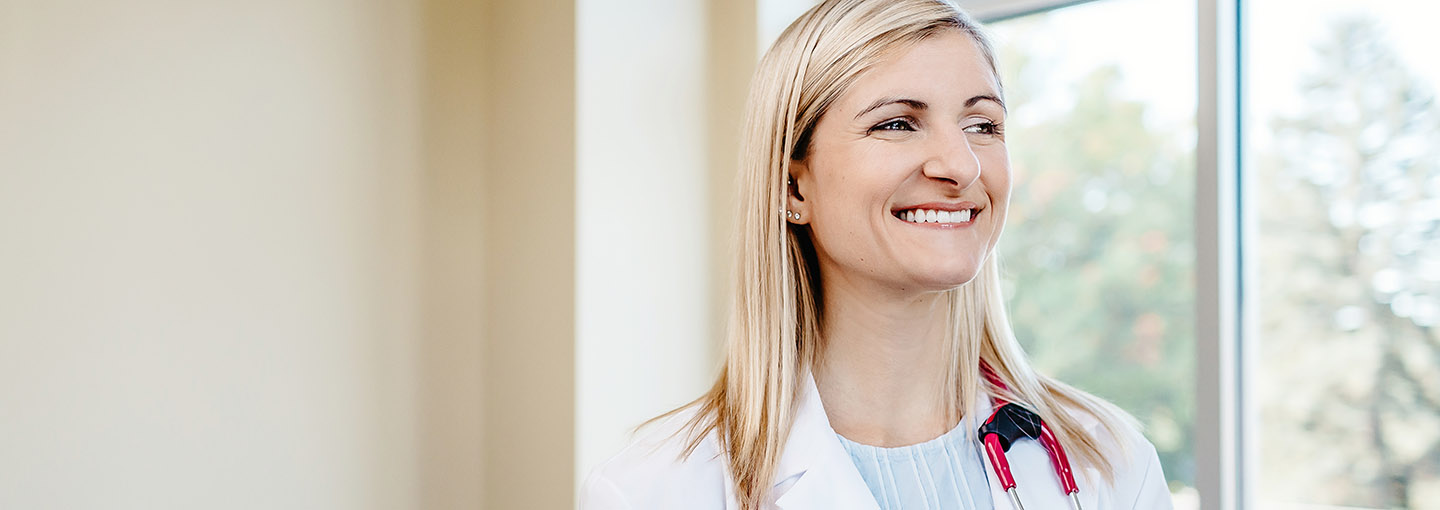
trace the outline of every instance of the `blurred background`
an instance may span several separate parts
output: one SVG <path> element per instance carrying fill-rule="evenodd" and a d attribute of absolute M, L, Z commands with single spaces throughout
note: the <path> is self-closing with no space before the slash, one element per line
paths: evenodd
<path fill-rule="evenodd" d="M 571 508 L 582 476 L 623 444 L 629 427 L 699 396 L 717 373 L 736 151 L 747 82 L 760 53 L 810 0 L 519 0 L 107 2 L 0 0 L 0 509 L 260 508 L 327 509 Z M 1245 308 L 1239 337 L 1249 357 L 1233 389 L 1245 398 L 1248 443 L 1238 449 L 1247 509 L 1440 509 L 1440 117 L 1437 6 L 1399 0 L 1241 0 L 1233 40 L 1239 233 L 1234 239 L 1197 238 L 1197 78 L 1201 0 L 961 1 L 988 23 L 1000 47 L 1016 188 L 1000 256 L 1017 334 L 1040 369 L 1114 401 L 1140 419 L 1159 451 L 1178 509 L 1231 508 L 1197 492 L 1197 394 L 1204 394 L 1197 316 L 1197 249 L 1232 242 L 1245 269 L 1233 284 Z"/>

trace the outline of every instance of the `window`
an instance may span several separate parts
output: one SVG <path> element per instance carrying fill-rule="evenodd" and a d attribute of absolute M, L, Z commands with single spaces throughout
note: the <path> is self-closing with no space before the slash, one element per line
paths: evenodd
<path fill-rule="evenodd" d="M 1254 305 L 1246 315 L 1248 341 L 1255 342 L 1254 385 L 1246 388 L 1257 404 L 1258 485 L 1252 498 L 1262 508 L 1433 508 L 1440 495 L 1440 135 L 1440 109 L 1435 102 L 1440 66 L 1433 52 L 1440 44 L 1433 22 L 1440 12 L 1432 3 L 1391 0 L 1360 3 L 1331 0 L 1256 0 L 1246 4 L 1243 158 L 1247 232 L 1243 264 L 1253 267 L 1242 292 Z"/>
<path fill-rule="evenodd" d="M 1009 114 L 1006 133 L 1014 172 L 1012 203 L 1000 255 L 1015 332 L 1041 370 L 1120 405 L 1145 424 L 1147 436 L 1155 443 L 1179 508 L 1195 508 L 1195 336 L 1194 241 L 1196 65 L 1194 3 L 1186 0 L 1105 0 L 989 23 L 997 39 Z"/>
<path fill-rule="evenodd" d="M 1010 140 L 1016 175 L 1013 222 L 1002 248 L 1017 331 L 1043 369 L 1123 405 L 1145 423 L 1161 454 L 1179 509 L 1200 505 L 1191 486 L 1199 485 L 1205 508 L 1426 508 L 1440 497 L 1440 135 L 1438 33 L 1430 25 L 1440 8 L 1431 2 L 1311 0 L 1120 0 L 1031 2 L 1026 6 L 1054 10 L 1015 17 L 1014 3 L 963 1 L 999 35 L 1011 108 Z"/>

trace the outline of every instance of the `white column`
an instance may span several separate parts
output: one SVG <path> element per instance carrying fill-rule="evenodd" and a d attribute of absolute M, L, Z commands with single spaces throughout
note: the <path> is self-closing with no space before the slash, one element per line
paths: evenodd
<path fill-rule="evenodd" d="M 701 395 L 716 374 L 711 345 L 711 215 L 716 213 L 710 200 L 707 165 L 706 4 L 704 0 L 577 1 L 576 326 L 576 399 L 577 483 L 598 463 L 619 449 L 632 426 Z"/>

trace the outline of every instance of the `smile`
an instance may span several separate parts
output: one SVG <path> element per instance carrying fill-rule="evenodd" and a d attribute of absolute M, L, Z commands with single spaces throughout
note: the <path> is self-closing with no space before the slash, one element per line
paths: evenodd
<path fill-rule="evenodd" d="M 953 211 L 947 210 L 913 208 L 896 211 L 892 214 L 897 218 L 910 223 L 921 224 L 934 224 L 942 226 L 946 225 L 959 226 L 971 224 L 980 211 L 980 208 L 967 208 Z"/>

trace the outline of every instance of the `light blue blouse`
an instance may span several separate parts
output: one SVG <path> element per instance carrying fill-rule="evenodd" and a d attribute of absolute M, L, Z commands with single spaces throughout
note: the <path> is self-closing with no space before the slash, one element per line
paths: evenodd
<path fill-rule="evenodd" d="M 918 444 L 892 448 L 877 447 L 853 442 L 837 434 L 882 510 L 994 510 L 980 446 L 967 419 L 940 437 Z"/>

